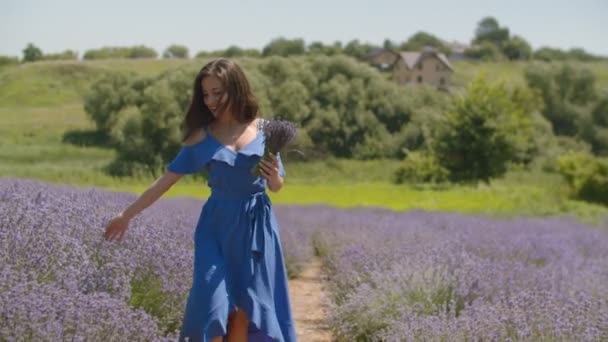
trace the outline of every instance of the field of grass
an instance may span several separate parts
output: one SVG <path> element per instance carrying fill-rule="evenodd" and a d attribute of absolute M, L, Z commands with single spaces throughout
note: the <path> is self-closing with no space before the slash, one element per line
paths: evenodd
<path fill-rule="evenodd" d="M 105 70 L 128 70 L 142 74 L 155 74 L 191 61 L 161 60 L 109 60 L 90 62 L 43 62 L 7 67 L 0 70 L 0 176 L 32 178 L 54 183 L 79 186 L 97 186 L 115 190 L 141 193 L 153 179 L 113 178 L 101 171 L 113 158 L 115 151 L 102 147 L 78 146 L 65 142 L 65 135 L 90 135 L 94 128 L 83 109 L 82 98 L 92 81 Z M 607 208 L 568 199 L 563 181 L 555 175 L 515 172 L 488 185 L 456 185 L 438 188 L 391 184 L 392 174 L 399 165 L 399 161 L 358 161 L 334 159 L 307 163 L 292 162 L 286 165 L 288 174 L 287 185 L 280 193 L 270 195 L 277 204 L 306 204 L 323 203 L 340 207 L 365 206 L 387 207 L 397 210 L 418 209 L 476 212 L 498 215 L 542 215 L 572 213 L 589 220 L 608 214 Z M 456 62 L 454 78 L 455 84 L 464 84 L 483 72 L 489 77 L 522 84 L 524 63 L 484 63 Z M 209 195 L 204 180 L 187 177 L 169 192 L 168 196 L 192 196 L 202 198 Z M 608 63 L 587 63 L 597 75 L 599 86 L 608 87 Z"/>

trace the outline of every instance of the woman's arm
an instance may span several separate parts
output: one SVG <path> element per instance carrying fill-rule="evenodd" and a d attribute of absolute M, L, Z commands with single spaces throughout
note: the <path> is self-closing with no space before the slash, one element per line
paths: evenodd
<path fill-rule="evenodd" d="M 184 173 L 173 172 L 168 169 L 171 165 L 170 164 L 164 174 L 159 178 L 130 205 L 124 210 L 107 225 L 104 235 L 105 239 L 111 241 L 114 239 L 121 240 L 128 227 L 129 221 L 138 214 L 153 203 L 175 184 L 178 180 L 182 178 L 184 174 L 194 172 L 192 160 L 181 160 Z M 184 142 L 182 150 L 183 151 L 190 146 L 192 146 L 203 140 L 205 137 L 204 129 L 201 128 L 192 133 Z M 189 158 L 189 154 L 180 154 L 175 158 Z"/>
<path fill-rule="evenodd" d="M 268 183 L 268 187 L 270 191 L 274 192 L 278 192 L 282 188 L 284 180 L 283 177 L 279 176 L 278 175 L 276 179 L 270 179 Z"/>
<path fill-rule="evenodd" d="M 121 214 L 121 216 L 129 220 L 134 217 L 146 208 L 152 204 L 174 185 L 183 175 L 169 171 L 167 171 L 160 177 L 129 206 Z"/>
<path fill-rule="evenodd" d="M 169 171 L 167 171 L 159 178 L 130 205 L 117 216 L 110 221 L 106 227 L 104 235 L 104 238 L 109 241 L 116 240 L 120 241 L 128 228 L 129 221 L 146 208 L 152 204 L 177 182 L 183 175 Z"/>
<path fill-rule="evenodd" d="M 156 201 L 160 197 L 176 183 L 184 174 L 177 173 L 167 170 L 164 174 L 153 183 L 138 199 L 121 213 L 122 216 L 128 219 L 132 218 Z M 191 146 L 197 144 L 205 138 L 205 134 L 204 129 L 198 129 L 191 134 L 185 141 L 183 146 Z"/>

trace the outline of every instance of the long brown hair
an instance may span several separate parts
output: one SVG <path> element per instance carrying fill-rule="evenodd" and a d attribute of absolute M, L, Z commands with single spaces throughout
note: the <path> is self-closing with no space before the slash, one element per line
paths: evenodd
<path fill-rule="evenodd" d="M 205 77 L 214 76 L 219 79 L 227 96 L 227 101 L 218 109 L 221 111 L 228 109 L 240 122 L 249 122 L 258 116 L 258 104 L 251 90 L 249 82 L 240 66 L 236 63 L 225 58 L 218 58 L 206 64 L 199 72 L 194 81 L 192 100 L 184 121 L 183 126 L 184 129 L 183 142 L 196 130 L 209 125 L 215 118 L 204 102 L 203 98 L 202 81 Z"/>

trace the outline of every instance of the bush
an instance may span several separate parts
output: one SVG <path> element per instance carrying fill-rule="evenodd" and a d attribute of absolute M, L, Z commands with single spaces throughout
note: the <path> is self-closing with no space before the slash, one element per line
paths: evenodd
<path fill-rule="evenodd" d="M 400 184 L 408 182 L 417 183 L 439 183 L 447 181 L 449 174 L 448 170 L 441 166 L 433 154 L 421 152 L 409 152 L 402 165 L 396 170 L 394 178 L 395 183 Z"/>
<path fill-rule="evenodd" d="M 559 160 L 559 170 L 571 188 L 575 197 L 584 200 L 608 205 L 608 160 L 604 159 L 596 158 L 589 154 L 581 153 L 571 153 L 563 156 Z"/>
<path fill-rule="evenodd" d="M 514 101 L 518 93 L 510 93 L 503 84 L 493 85 L 487 85 L 483 78 L 479 78 L 468 87 L 466 94 L 462 97 L 455 99 L 452 109 L 444 119 L 441 127 L 434 141 L 434 150 L 440 163 L 450 171 L 450 179 L 456 181 L 468 181 L 481 180 L 486 181 L 504 174 L 508 163 L 513 160 L 524 151 L 528 150 L 533 140 L 532 118 L 534 113 L 527 113 L 527 107 L 518 102 Z"/>
<path fill-rule="evenodd" d="M 84 108 L 89 117 L 95 122 L 98 131 L 107 135 L 111 134 L 118 119 L 118 112 L 124 108 L 135 103 L 137 94 L 132 87 L 135 75 L 127 73 L 107 73 L 94 83 L 84 99 Z"/>
<path fill-rule="evenodd" d="M 570 137 L 562 136 L 553 137 L 552 141 L 544 146 L 539 157 L 535 159 L 533 164 L 536 168 L 546 172 L 554 173 L 555 172 L 559 172 L 559 158 L 568 153 L 582 153 L 587 154 L 591 153 L 591 146 L 587 143 L 581 140 Z"/>

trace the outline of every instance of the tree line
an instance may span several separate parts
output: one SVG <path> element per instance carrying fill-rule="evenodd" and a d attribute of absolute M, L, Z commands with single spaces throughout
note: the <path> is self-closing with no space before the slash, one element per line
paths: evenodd
<path fill-rule="evenodd" d="M 433 46 L 448 56 L 453 54 L 451 45 L 433 34 L 420 30 L 401 43 L 386 38 L 382 44 L 363 43 L 356 39 L 350 41 L 345 44 L 339 41 L 330 44 L 314 41 L 307 44 L 303 39 L 289 39 L 281 37 L 272 40 L 261 49 L 244 48 L 234 45 L 227 48 L 213 51 L 198 51 L 193 58 L 204 58 L 221 56 L 230 58 L 239 57 L 257 57 L 311 55 L 322 55 L 331 56 L 340 54 L 362 59 L 373 50 L 380 48 L 403 51 L 418 51 L 426 46 Z M 474 60 L 492 61 L 513 60 L 564 61 L 568 60 L 591 61 L 607 58 L 589 53 L 582 48 L 575 48 L 567 50 L 550 47 L 543 47 L 533 50 L 527 40 L 520 35 L 510 33 L 509 28 L 503 26 L 493 17 L 485 17 L 477 23 L 474 37 L 464 52 L 462 57 Z M 87 50 L 81 57 L 85 60 L 117 58 L 158 58 L 160 54 L 151 47 L 140 45 L 129 47 L 105 47 Z M 78 53 L 72 50 L 51 54 L 44 54 L 41 49 L 30 42 L 23 51 L 21 62 L 32 62 L 40 60 L 78 60 Z M 171 44 L 160 55 L 164 58 L 191 58 L 189 49 L 185 45 Z M 20 63 L 18 57 L 0 56 L 0 65 Z"/>

